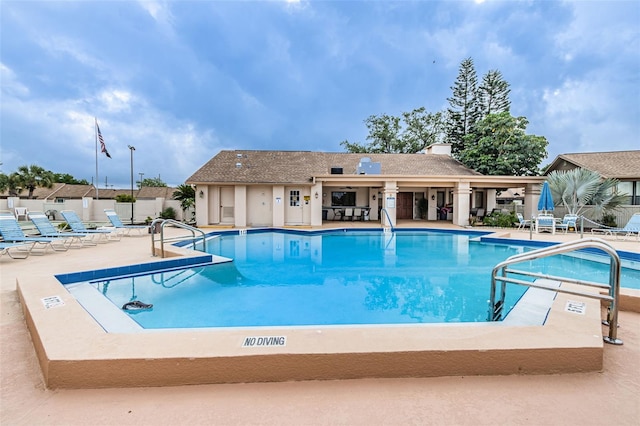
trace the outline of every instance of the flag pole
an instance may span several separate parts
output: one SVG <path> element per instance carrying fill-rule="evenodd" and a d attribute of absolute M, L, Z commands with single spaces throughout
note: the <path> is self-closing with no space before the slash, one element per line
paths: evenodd
<path fill-rule="evenodd" d="M 98 163 L 98 145 L 97 124 L 97 119 L 98 118 L 94 117 L 94 123 L 95 145 L 95 156 L 96 178 L 95 182 L 96 190 L 96 200 L 99 200 L 99 192 Z"/>

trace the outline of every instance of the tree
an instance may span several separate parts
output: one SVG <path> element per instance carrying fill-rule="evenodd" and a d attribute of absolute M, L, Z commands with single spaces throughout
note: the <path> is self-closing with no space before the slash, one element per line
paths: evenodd
<path fill-rule="evenodd" d="M 548 142 L 545 137 L 525 134 L 526 127 L 528 123 L 525 117 L 512 117 L 508 111 L 498 114 L 491 114 L 476 124 L 472 133 L 464 137 L 465 148 L 459 153 L 459 159 L 464 165 L 484 174 L 491 175 L 510 175 L 514 176 L 537 175 L 539 171 L 538 166 L 546 156 L 546 149 Z"/>
<path fill-rule="evenodd" d="M 554 171 L 549 174 L 547 179 L 554 199 L 561 200 L 563 204 L 567 209 L 570 214 L 579 215 L 586 205 L 593 206 L 594 210 L 595 216 L 600 216 L 605 212 L 611 210 L 615 210 L 618 206 L 622 205 L 628 195 L 619 193 L 617 189 L 618 180 L 610 178 L 604 179 L 596 172 L 590 170 L 579 168 L 566 171 Z"/>
<path fill-rule="evenodd" d="M 364 120 L 369 132 L 367 138 L 370 142 L 369 144 L 351 143 L 346 140 L 340 143 L 345 147 L 347 152 L 358 153 L 416 153 L 422 151 L 428 146 L 442 140 L 444 125 L 441 112 L 429 113 L 423 106 L 410 112 L 402 112 L 402 125 L 401 118 L 384 114 L 380 116 L 373 115 Z"/>
<path fill-rule="evenodd" d="M 141 181 L 137 182 L 139 189 L 143 186 L 148 187 L 167 187 L 167 184 L 160 179 L 160 177 L 156 177 L 158 178 L 146 178 Z"/>
<path fill-rule="evenodd" d="M 480 116 L 480 112 L 478 104 L 477 77 L 472 58 L 466 58 L 460 65 L 458 77 L 451 88 L 453 92 L 452 97 L 447 99 L 450 105 L 447 111 L 447 141 L 452 144 L 452 152 L 455 157 L 464 149 L 465 145 L 464 137 L 470 133 Z"/>
<path fill-rule="evenodd" d="M 195 189 L 190 185 L 184 184 L 180 184 L 173 193 L 173 198 L 180 201 L 180 205 L 183 212 L 183 216 L 184 218 L 187 209 L 195 205 Z"/>
<path fill-rule="evenodd" d="M 0 173 L 0 192 L 8 191 L 8 195 L 14 197 L 18 195 L 22 190 L 20 186 L 15 173 L 9 175 L 3 174 L 5 173 Z"/>
<path fill-rule="evenodd" d="M 17 184 L 23 188 L 28 189 L 29 193 L 28 198 L 32 199 L 34 190 L 38 187 L 43 187 L 50 188 L 53 186 L 54 176 L 52 172 L 48 171 L 41 167 L 36 165 L 26 166 L 20 166 L 17 171 L 13 174 Z"/>
<path fill-rule="evenodd" d="M 66 173 L 53 173 L 53 181 L 57 183 L 75 184 L 82 185 L 89 185 L 89 182 L 85 179 L 78 180 L 71 175 Z"/>
<path fill-rule="evenodd" d="M 371 142 L 367 145 L 356 143 L 350 143 L 346 140 L 341 143 L 348 152 L 361 153 L 395 153 L 402 152 L 400 133 L 400 118 L 384 114 L 380 116 L 372 115 L 364 120 L 365 124 L 369 131 L 367 139 Z"/>
<path fill-rule="evenodd" d="M 499 70 L 490 70 L 483 78 L 482 84 L 478 89 L 478 97 L 479 109 L 483 117 L 493 114 L 510 111 L 510 104 L 509 95 L 510 91 L 509 84 L 504 80 Z"/>
<path fill-rule="evenodd" d="M 440 142 L 443 136 L 444 124 L 441 112 L 433 113 L 428 113 L 424 107 L 420 107 L 410 112 L 403 113 L 403 120 L 405 124 L 404 130 L 401 136 L 403 148 L 401 152 L 408 153 L 416 153 L 422 151 L 430 145 Z"/>

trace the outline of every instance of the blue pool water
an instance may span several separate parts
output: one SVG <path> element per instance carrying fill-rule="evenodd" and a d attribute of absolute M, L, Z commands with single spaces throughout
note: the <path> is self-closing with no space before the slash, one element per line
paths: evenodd
<path fill-rule="evenodd" d="M 143 328 L 172 328 L 371 324 L 438 323 L 447 322 L 481 322 L 486 320 L 492 267 L 508 257 L 529 249 L 520 246 L 482 243 L 465 234 L 430 232 L 397 232 L 392 234 L 359 231 L 310 234 L 267 232 L 218 236 L 208 242 L 208 253 L 231 258 L 233 262 L 95 282 L 91 284 L 119 307 L 134 299 L 155 305 L 152 310 L 129 313 Z M 557 256 L 525 264 L 518 267 L 547 274 L 581 278 L 604 283 L 608 281 L 608 265 L 568 256 Z M 509 285 L 505 305 L 509 310 L 524 293 L 525 287 Z M 640 271 L 624 270 L 622 282 L 640 282 Z"/>

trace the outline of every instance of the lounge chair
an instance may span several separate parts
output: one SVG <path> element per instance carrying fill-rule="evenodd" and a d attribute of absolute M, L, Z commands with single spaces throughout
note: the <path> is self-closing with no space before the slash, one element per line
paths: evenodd
<path fill-rule="evenodd" d="M 12 243 L 0 242 L 0 256 L 7 255 L 14 259 L 23 259 L 28 257 L 31 251 L 33 245 L 30 243 Z"/>
<path fill-rule="evenodd" d="M 124 235 L 130 236 L 132 231 L 136 231 L 138 235 L 148 234 L 150 227 L 145 225 L 125 225 L 121 220 L 118 215 L 114 210 L 110 209 L 105 209 L 104 211 L 114 228 L 124 231 Z"/>
<path fill-rule="evenodd" d="M 75 211 L 71 210 L 65 210 L 60 212 L 67 224 L 73 232 L 80 233 L 94 234 L 96 238 L 95 242 L 106 242 L 112 240 L 120 240 L 121 236 L 121 231 L 116 230 L 115 228 L 110 228 L 88 229 L 84 224 Z"/>
<path fill-rule="evenodd" d="M 554 215 L 543 214 L 539 214 L 535 219 L 535 227 L 536 233 L 545 232 L 549 231 L 553 234 L 555 234 L 556 226 L 556 221 Z"/>
<path fill-rule="evenodd" d="M 523 218 L 525 217 L 520 213 L 516 213 L 516 215 L 518 219 L 517 229 L 520 230 L 522 229 L 531 227 L 531 220 L 527 220 Z"/>
<path fill-rule="evenodd" d="M 640 213 L 636 213 L 632 215 L 632 216 L 624 227 L 620 228 L 596 228 L 591 230 L 592 234 L 614 235 L 616 239 L 620 237 L 623 239 L 634 236 L 636 240 L 640 239 Z"/>
<path fill-rule="evenodd" d="M 50 238 L 57 238 L 68 239 L 69 243 L 69 247 L 95 246 L 97 243 L 93 239 L 95 234 L 89 233 L 63 232 L 58 231 L 54 225 L 49 220 L 45 213 L 41 212 L 29 212 L 29 218 L 39 232 L 40 236 Z"/>
<path fill-rule="evenodd" d="M 21 243 L 26 245 L 30 245 L 29 252 L 35 254 L 44 254 L 49 248 L 55 251 L 66 251 L 68 248 L 67 242 L 63 239 L 36 237 L 30 237 L 24 234 L 22 229 L 12 213 L 8 212 L 0 212 L 0 235 L 5 243 Z"/>
<path fill-rule="evenodd" d="M 564 231 L 565 235 L 571 228 L 577 233 L 577 223 L 580 217 L 574 214 L 568 214 L 563 217 L 562 222 L 556 224 L 556 229 Z"/>

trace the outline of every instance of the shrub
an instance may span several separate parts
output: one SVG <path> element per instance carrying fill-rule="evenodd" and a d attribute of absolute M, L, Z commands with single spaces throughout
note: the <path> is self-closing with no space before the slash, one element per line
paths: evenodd
<path fill-rule="evenodd" d="M 483 222 L 485 226 L 500 227 L 505 228 L 510 227 L 514 227 L 518 221 L 517 217 L 514 212 L 506 213 L 496 212 L 484 217 Z"/>
<path fill-rule="evenodd" d="M 612 214 L 603 214 L 601 221 L 603 225 L 607 226 L 608 227 L 616 228 L 617 227 L 616 216 Z"/>
<path fill-rule="evenodd" d="M 165 219 L 171 219 L 175 220 L 176 218 L 176 213 L 175 209 L 171 207 L 166 207 L 160 214 L 160 218 Z"/>
<path fill-rule="evenodd" d="M 117 196 L 116 194 L 115 200 L 116 202 L 125 203 L 131 203 L 136 201 L 135 197 L 130 196 L 132 195 L 126 194 L 118 194 Z"/>

